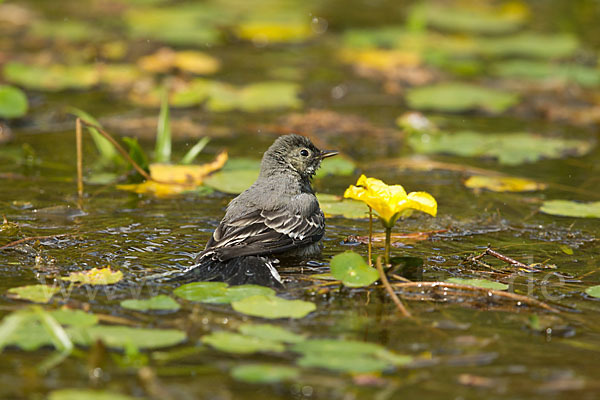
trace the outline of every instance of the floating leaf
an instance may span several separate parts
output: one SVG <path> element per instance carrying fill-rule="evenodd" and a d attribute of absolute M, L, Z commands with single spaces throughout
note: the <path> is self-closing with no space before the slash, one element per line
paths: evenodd
<path fill-rule="evenodd" d="M 60 291 L 60 287 L 40 284 L 35 285 L 30 285 L 18 287 L 10 288 L 7 292 L 17 299 L 26 300 L 38 303 L 48 303 L 53 296 L 55 294 Z"/>
<path fill-rule="evenodd" d="M 452 82 L 438 84 L 410 89 L 407 93 L 406 100 L 410 108 L 432 110 L 450 112 L 460 112 L 479 109 L 495 113 L 500 113 L 517 104 L 519 100 L 518 95 L 511 93 L 488 88 L 471 84 Z"/>
<path fill-rule="evenodd" d="M 279 297 L 273 296 L 258 295 L 258 296 L 247 297 L 238 301 L 232 302 L 233 309 L 238 312 L 249 315 L 271 319 L 282 318 L 302 318 L 316 309 L 315 303 L 299 300 L 287 300 Z"/>
<path fill-rule="evenodd" d="M 135 328 L 124 326 L 110 326 L 96 325 L 91 327 L 78 329 L 68 329 L 73 341 L 78 344 L 88 346 L 100 340 L 108 347 L 121 349 L 132 347 L 140 349 L 151 349 L 171 346 L 179 343 L 186 339 L 185 332 L 172 329 L 151 329 Z"/>
<path fill-rule="evenodd" d="M 309 353 L 302 356 L 298 361 L 298 365 L 305 367 L 322 368 L 340 372 L 357 373 L 368 373 L 381 371 L 389 367 L 389 363 L 385 361 L 368 356 L 354 355 L 347 355 L 343 353 L 329 353 L 325 354 Z"/>
<path fill-rule="evenodd" d="M 348 158 L 339 155 L 332 158 L 328 158 L 323 161 L 319 169 L 316 174 L 316 178 L 321 178 L 329 175 L 344 176 L 348 176 L 353 174 L 356 169 L 356 165 L 353 161 Z"/>
<path fill-rule="evenodd" d="M 501 164 L 516 165 L 528 162 L 534 162 L 544 158 L 559 158 L 569 155 L 583 155 L 590 151 L 592 147 L 591 143 L 583 140 L 548 137 L 526 133 L 513 133 L 499 134 L 482 133 L 465 131 L 452 133 L 420 134 L 413 134 L 409 136 L 408 143 L 416 152 L 426 154 L 444 153 L 470 157 L 496 157 Z"/>
<path fill-rule="evenodd" d="M 224 193 L 237 194 L 242 192 L 246 189 L 251 186 L 258 177 L 260 170 L 260 160 L 248 159 L 241 158 L 239 159 L 230 159 L 225 165 L 222 170 L 207 177 L 204 184 Z"/>
<path fill-rule="evenodd" d="M 370 285 L 379 279 L 379 274 L 375 269 L 369 266 L 359 254 L 350 251 L 346 251 L 333 257 L 330 264 L 332 277 L 342 281 L 345 286 L 352 287 L 361 287 Z"/>
<path fill-rule="evenodd" d="M 428 3 L 418 3 L 411 12 L 414 19 L 417 16 L 424 19 L 427 24 L 440 29 L 452 31 L 489 34 L 500 34 L 514 31 L 522 25 L 527 14 L 525 9 L 516 12 L 499 8 L 470 7 L 468 8 L 448 6 L 444 4 Z"/>
<path fill-rule="evenodd" d="M 75 42 L 92 41 L 97 40 L 103 36 L 101 31 L 92 26 L 82 21 L 65 19 L 63 20 L 51 21 L 41 20 L 31 25 L 30 33 L 35 36 L 49 39 L 71 41 Z"/>
<path fill-rule="evenodd" d="M 585 293 L 589 295 L 590 296 L 597 298 L 600 298 L 600 285 L 594 285 L 596 286 L 592 286 L 585 289 Z"/>
<path fill-rule="evenodd" d="M 44 66 L 38 65 L 30 65 L 19 62 L 7 62 L 3 68 L 3 73 L 4 77 L 7 81 L 26 88 L 50 91 L 58 91 L 70 89 L 84 89 L 92 87 L 99 83 L 100 75 L 98 69 L 93 65 L 62 65 L 56 64 Z"/>
<path fill-rule="evenodd" d="M 143 39 L 154 39 L 175 45 L 189 45 L 193 46 L 217 44 L 221 36 L 216 27 L 222 20 L 223 10 L 211 8 L 207 3 L 193 3 L 185 5 L 179 5 L 172 7 L 150 8 L 134 8 L 125 14 L 125 20 L 133 37 Z"/>
<path fill-rule="evenodd" d="M 169 183 L 189 185 L 201 185 L 208 175 L 222 168 L 226 163 L 228 156 L 226 152 L 220 152 L 212 162 L 200 165 L 176 165 L 155 163 L 149 165 L 150 174 L 153 179 L 162 183 Z"/>
<path fill-rule="evenodd" d="M 584 87 L 594 87 L 600 85 L 600 71 L 595 68 L 581 65 L 569 64 L 551 64 L 547 62 L 520 60 L 509 60 L 511 61 L 498 62 L 493 65 L 492 74 L 502 77 L 521 79 L 537 82 L 566 85 L 567 84 L 578 84 Z"/>
<path fill-rule="evenodd" d="M 283 352 L 285 348 L 282 343 L 252 336 L 247 336 L 231 332 L 221 331 L 219 332 L 214 332 L 208 335 L 202 337 L 202 342 L 208 344 L 221 351 L 242 354 L 248 354 L 261 351 L 266 352 Z"/>
<path fill-rule="evenodd" d="M 320 206 L 326 217 L 342 217 L 352 219 L 361 219 L 368 218 L 368 209 L 364 203 L 358 201 L 345 199 L 342 200 L 339 196 L 318 193 L 317 196 Z"/>
<path fill-rule="evenodd" d="M 499 176 L 493 176 L 475 175 L 468 178 L 464 183 L 465 186 L 472 189 L 486 189 L 497 192 L 519 192 L 544 190 L 548 185 L 523 178 Z"/>
<path fill-rule="evenodd" d="M 194 282 L 183 285 L 174 290 L 174 294 L 181 298 L 191 301 L 195 301 L 207 303 L 220 303 L 225 304 L 244 299 L 244 298 L 258 295 L 273 296 L 276 292 L 272 289 L 267 287 L 255 285 L 241 285 L 228 288 L 227 284 L 220 282 Z"/>
<path fill-rule="evenodd" d="M 305 336 L 290 331 L 278 326 L 269 324 L 243 324 L 238 329 L 243 334 L 249 336 L 257 337 L 261 339 L 271 340 L 279 342 L 290 343 L 298 343 L 305 340 Z"/>
<path fill-rule="evenodd" d="M 237 380 L 249 383 L 274 383 L 284 381 L 294 381 L 300 376 L 300 371 L 296 368 L 283 365 L 260 363 L 262 364 L 248 364 L 235 366 L 231 371 L 232 377 Z"/>
<path fill-rule="evenodd" d="M 49 313 L 59 324 L 68 326 L 81 327 L 90 326 L 94 325 L 98 323 L 98 317 L 94 314 L 83 311 L 82 310 L 74 309 L 61 308 L 61 309 L 49 311 Z"/>
<path fill-rule="evenodd" d="M 123 273 L 120 271 L 113 271 L 110 266 L 101 269 L 95 268 L 81 272 L 71 272 L 68 277 L 61 277 L 62 280 L 76 283 L 94 285 L 107 285 L 119 282 L 123 277 Z"/>
<path fill-rule="evenodd" d="M 395 49 L 372 49 L 356 50 L 355 48 L 342 50 L 339 57 L 346 63 L 350 63 L 360 68 L 366 68 L 384 72 L 389 71 L 393 71 L 399 68 L 413 68 L 419 66 L 422 62 L 422 57 L 419 52 L 413 50 Z"/>
<path fill-rule="evenodd" d="M 213 303 L 227 303 L 226 293 L 228 285 L 222 282 L 195 282 L 183 285 L 174 290 L 175 295 L 186 300 Z"/>
<path fill-rule="evenodd" d="M 481 288 L 496 290 L 505 290 L 509 288 L 509 285 L 498 282 L 491 281 L 486 279 L 473 279 L 453 278 L 449 278 L 446 282 L 458 284 L 473 286 Z"/>
<path fill-rule="evenodd" d="M 169 48 L 160 48 L 157 52 L 139 59 L 137 63 L 143 70 L 155 73 L 165 73 L 172 69 L 176 68 L 180 70 L 197 74 L 211 74 L 217 71 L 220 67 L 220 62 L 215 58 L 204 52 L 190 50 L 184 51 L 175 51 Z"/>
<path fill-rule="evenodd" d="M 213 86 L 210 93 L 206 106 L 208 110 L 218 112 L 228 111 L 238 109 L 249 112 L 265 111 L 286 108 L 298 108 L 302 105 L 302 101 L 298 97 L 300 87 L 296 83 L 280 81 L 273 81 L 269 82 L 262 82 L 246 85 L 239 89 L 229 85 Z"/>
<path fill-rule="evenodd" d="M 239 24 L 234 31 L 239 38 L 252 41 L 256 43 L 264 44 L 273 43 L 286 43 L 303 41 L 314 35 L 309 21 L 247 21 Z"/>
<path fill-rule="evenodd" d="M 50 392 L 48 396 L 48 400 L 134 400 L 136 398 L 110 391 L 83 389 L 61 389 Z"/>
<path fill-rule="evenodd" d="M 300 353 L 304 356 L 298 360 L 298 364 L 305 367 L 316 367 L 330 369 L 336 371 L 359 373 L 376 372 L 387 368 L 391 365 L 403 365 L 413 360 L 411 357 L 394 354 L 378 344 L 365 342 L 348 340 L 322 339 L 316 339 L 314 340 L 308 340 L 294 345 L 292 349 L 296 352 Z"/>
<path fill-rule="evenodd" d="M 0 85 L 0 118 L 16 118 L 24 116 L 27 112 L 28 108 L 28 101 L 24 92 L 18 88 L 8 85 Z"/>
<path fill-rule="evenodd" d="M 558 34 L 554 35 L 534 33 L 522 33 L 515 35 L 495 38 L 479 39 L 478 44 L 479 51 L 486 55 L 497 56 L 518 56 L 522 57 L 550 59 L 564 58 L 573 56 L 578 49 L 579 44 L 575 36 L 567 34 Z"/>
<path fill-rule="evenodd" d="M 159 311 L 176 311 L 180 309 L 180 305 L 176 301 L 170 297 L 166 295 L 159 295 L 146 299 L 130 299 L 121 301 L 120 305 L 124 308 L 133 310 L 142 311 L 156 310 Z"/>
<path fill-rule="evenodd" d="M 547 200 L 543 202 L 540 211 L 547 214 L 561 216 L 587 218 L 600 218 L 600 202 L 593 202 L 585 203 L 567 200 Z"/>

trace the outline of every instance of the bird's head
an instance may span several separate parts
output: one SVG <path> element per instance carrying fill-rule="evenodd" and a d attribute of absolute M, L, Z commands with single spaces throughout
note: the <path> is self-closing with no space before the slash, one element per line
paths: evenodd
<path fill-rule="evenodd" d="M 304 179 L 310 179 L 316 172 L 324 158 L 338 154 L 338 151 L 320 150 L 306 137 L 294 134 L 289 134 L 278 138 L 263 155 L 261 170 L 261 175 L 276 172 L 288 171 L 297 173 Z"/>

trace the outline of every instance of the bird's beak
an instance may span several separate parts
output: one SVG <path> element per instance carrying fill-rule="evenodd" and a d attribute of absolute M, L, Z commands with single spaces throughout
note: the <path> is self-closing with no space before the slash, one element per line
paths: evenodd
<path fill-rule="evenodd" d="M 333 150 L 322 150 L 319 155 L 321 159 L 337 155 L 340 152 Z"/>

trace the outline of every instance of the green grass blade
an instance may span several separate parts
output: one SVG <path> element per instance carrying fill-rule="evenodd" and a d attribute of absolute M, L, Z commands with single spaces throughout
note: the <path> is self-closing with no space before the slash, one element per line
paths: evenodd
<path fill-rule="evenodd" d="M 123 137 L 122 139 L 128 147 L 130 157 L 143 169 L 147 172 L 149 172 L 149 163 L 148 158 L 143 150 L 139 144 L 137 138 Z"/>
<path fill-rule="evenodd" d="M 122 163 L 123 160 L 113 145 L 94 128 L 88 126 L 87 128 L 99 152 L 103 162 L 115 162 Z M 94 125 L 101 126 L 97 120 L 89 114 L 82 110 L 73 107 L 69 107 L 68 111 L 81 119 L 94 124 Z"/>
<path fill-rule="evenodd" d="M 18 312 L 14 312 L 4 317 L 0 325 L 0 352 L 1 352 L 12 336 L 27 319 L 31 317 L 31 313 Z"/>
<path fill-rule="evenodd" d="M 44 327 L 49 335 L 55 347 L 62 352 L 69 353 L 71 352 L 74 346 L 68 335 L 62 326 L 47 312 L 40 307 L 35 307 L 36 313 L 41 323 Z"/>
<path fill-rule="evenodd" d="M 206 146 L 210 141 L 210 137 L 203 137 L 191 148 L 189 150 L 180 161 L 181 164 L 191 164 L 197 156 Z"/>
<path fill-rule="evenodd" d="M 160 113 L 159 113 L 155 151 L 155 161 L 161 163 L 169 162 L 171 155 L 171 139 L 170 120 L 168 100 L 168 93 L 165 87 L 162 95 Z"/>

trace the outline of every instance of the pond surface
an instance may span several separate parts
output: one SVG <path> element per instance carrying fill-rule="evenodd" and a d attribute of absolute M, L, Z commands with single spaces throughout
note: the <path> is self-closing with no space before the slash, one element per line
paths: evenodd
<path fill-rule="evenodd" d="M 60 9 L 41 1 L 4 2 L 0 6 L 14 22 L 0 32 L 0 65 L 12 62 L 76 64 L 113 61 L 98 49 L 125 46 L 125 54 L 114 56 L 118 63 L 131 64 L 163 47 L 200 50 L 220 60 L 219 70 L 200 77 L 241 86 L 272 79 L 297 84 L 296 104 L 250 109 L 238 104 L 219 111 L 217 94 L 189 107 L 172 106 L 173 160 L 177 160 L 204 135 L 212 138 L 195 163 L 210 162 L 220 150 L 227 149 L 230 158 L 259 159 L 279 133 L 304 133 L 328 148 L 338 149 L 357 166 L 353 174 L 318 176 L 313 185 L 318 193 L 340 195 L 361 173 L 403 186 L 409 191 L 428 191 L 439 201 L 436 219 L 420 212 L 398 222 L 393 233 L 431 232 L 426 240 L 402 240 L 393 247 L 398 273 L 411 281 L 445 281 L 451 278 L 480 278 L 511 285 L 507 291 L 539 300 L 556 309 L 556 313 L 488 293 L 418 288 L 397 290 L 414 317 L 403 319 L 381 285 L 350 289 L 319 274 L 329 273 L 330 258 L 349 249 L 366 257 L 367 247 L 347 238 L 368 235 L 369 220 L 329 216 L 322 257 L 308 262 L 281 266 L 286 287 L 279 297 L 314 302 L 317 309 L 304 318 L 267 320 L 235 312 L 229 304 L 209 304 L 181 299 L 172 293 L 181 283 L 147 283 L 146 276 L 189 266 L 218 224 L 232 195 L 213 190 L 162 197 L 119 190 L 114 179 L 135 181 L 124 165 L 102 163 L 89 135 L 84 135 L 85 198 L 77 197 L 74 118 L 65 111 L 70 105 L 87 111 L 115 135 L 136 136 L 148 154 L 153 152 L 158 104 L 144 87 L 148 108 L 133 100 L 134 84 L 94 84 L 80 89 L 31 87 L 19 80 L 3 79 L 25 89 L 30 107 L 25 117 L 3 121 L 13 134 L 0 147 L 0 212 L 6 220 L 0 231 L 0 313 L 4 318 L 32 304 L 7 293 L 10 288 L 43 283 L 62 287 L 42 309 L 53 310 L 65 307 L 98 315 L 101 324 L 185 332 L 179 344 L 147 349 L 132 342 L 119 347 L 93 340 L 75 347 L 65 359 L 47 364 L 58 352 L 50 344 L 29 352 L 10 344 L 0 355 L 0 398 L 41 399 L 61 388 L 105 390 L 137 398 L 288 399 L 494 398 L 597 399 L 600 349 L 600 301 L 584 291 L 599 283 L 599 218 L 578 218 L 550 215 L 538 211 L 545 200 L 599 201 L 598 105 L 600 81 L 589 86 L 574 81 L 514 84 L 488 75 L 492 65 L 506 58 L 477 53 L 474 59 L 484 67 L 476 74 L 464 73 L 464 64 L 423 64 L 415 69 L 371 70 L 337 56 L 349 31 L 405 24 L 414 2 L 377 1 L 259 2 L 264 9 L 308 24 L 307 33 L 294 41 L 270 39 L 272 31 L 262 26 L 253 38 L 244 37 L 240 28 L 245 5 L 234 1 L 210 1 L 211 24 L 220 38 L 193 46 L 186 40 L 170 42 L 146 31 L 135 35 L 125 16 L 152 7 L 184 6 L 190 2 L 62 1 Z M 219 351 L 201 338 L 219 331 L 237 332 L 243 324 L 267 322 L 312 339 L 329 339 L 377 343 L 394 354 L 410 356 L 410 361 L 367 370 L 304 365 L 289 344 L 283 351 L 260 351 L 248 354 Z M 548 138 L 574 139 L 587 146 L 585 150 L 514 163 L 501 163 L 497 157 L 448 151 L 417 153 L 395 118 L 417 109 L 444 131 L 489 134 L 529 132 Z M 515 31 L 573 35 L 579 44 L 575 53 L 545 60 L 547 64 L 598 67 L 600 5 L 596 1 L 564 2 L 513 2 L 505 6 L 523 22 Z M 404 77 L 409 73 L 433 73 L 434 81 L 459 80 L 519 94 L 520 104 L 497 111 L 478 106 L 457 112 L 407 105 L 406 94 L 420 83 Z M 463 183 L 470 175 L 494 175 L 494 171 L 548 184 L 544 190 L 516 193 L 468 189 Z M 297 368 L 293 377 L 272 383 L 251 383 L 232 372 L 238 367 L 258 363 Z M 108 265 L 124 274 L 116 285 L 69 285 L 59 277 Z M 122 300 L 160 295 L 174 297 L 181 308 L 173 311 L 135 311 L 120 306 Z M 60 34 L 47 27 L 35 31 L 44 21 L 85 22 L 95 33 Z M 488 247 L 534 268 L 530 273 L 488 256 L 478 264 L 466 260 Z M 556 118 L 558 106 L 597 113 L 595 118 Z M 190 82 L 190 71 L 169 68 L 150 77 L 157 82 L 165 76 Z M 497 33 L 459 32 L 460 37 L 494 38 Z M 427 30 L 448 35 L 453 29 L 433 25 Z M 383 242 L 375 242 L 375 253 L 383 254 Z M 367 362 L 358 356 L 340 362 Z M 5 247 L 11 241 L 40 236 Z M 254 104 L 269 103 L 259 96 Z M 478 11 L 478 2 L 466 3 Z"/>

